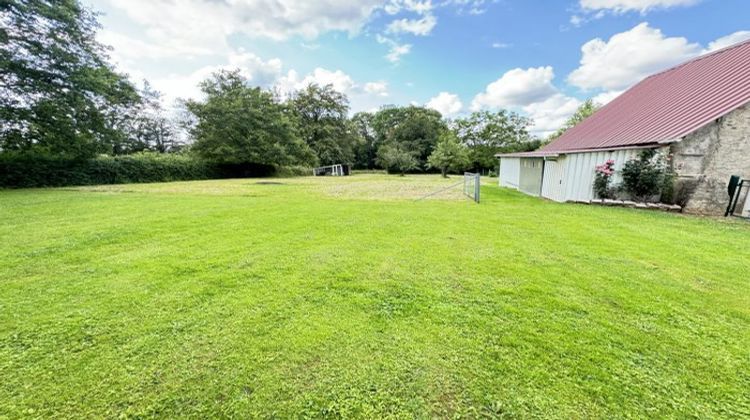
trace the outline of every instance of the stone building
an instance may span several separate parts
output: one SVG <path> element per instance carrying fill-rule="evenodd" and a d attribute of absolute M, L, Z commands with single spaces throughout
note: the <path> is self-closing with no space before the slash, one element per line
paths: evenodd
<path fill-rule="evenodd" d="M 710 215 L 722 215 L 728 203 L 727 185 L 731 175 L 738 175 L 750 181 L 750 41 L 746 41 L 702 56 L 648 77 L 622 94 L 588 118 L 545 147 L 533 152 L 498 155 L 500 162 L 500 185 L 557 201 L 587 201 L 595 198 L 593 188 L 596 167 L 610 159 L 615 161 L 614 183 L 621 181 L 621 170 L 625 162 L 638 156 L 643 149 L 656 149 L 666 157 L 677 175 L 678 198 L 687 212 Z M 750 217 L 750 199 L 742 198 L 737 210 Z"/>
<path fill-rule="evenodd" d="M 750 181 L 750 105 L 746 104 L 700 129 L 686 136 L 682 141 L 673 143 L 669 150 L 673 158 L 672 166 L 679 178 L 678 182 L 695 182 L 695 189 L 691 193 L 685 210 L 693 213 L 722 215 L 727 205 L 727 182 L 732 175 L 739 175 Z M 742 215 L 750 216 L 750 203 L 749 201 Z M 744 193 L 739 203 L 745 203 Z"/>

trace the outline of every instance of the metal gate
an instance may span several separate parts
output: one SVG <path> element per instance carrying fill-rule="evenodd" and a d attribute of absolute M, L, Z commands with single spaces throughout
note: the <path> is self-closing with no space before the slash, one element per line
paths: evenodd
<path fill-rule="evenodd" d="M 475 201 L 476 203 L 480 203 L 480 191 L 481 177 L 479 173 L 474 173 L 464 172 L 464 194 Z"/>

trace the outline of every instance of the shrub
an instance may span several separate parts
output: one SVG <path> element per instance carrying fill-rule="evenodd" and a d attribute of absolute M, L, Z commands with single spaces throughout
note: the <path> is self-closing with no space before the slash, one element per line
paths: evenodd
<path fill-rule="evenodd" d="M 633 198 L 640 201 L 648 201 L 659 195 L 664 185 L 664 179 L 667 172 L 667 167 L 663 159 L 654 148 L 642 151 L 638 159 L 633 159 L 625 163 L 622 171 L 624 191 Z"/>
<path fill-rule="evenodd" d="M 144 153 L 125 156 L 102 156 L 91 159 L 69 159 L 45 155 L 29 154 L 16 155 L 8 154 L 0 156 L 0 187 L 13 188 L 56 187 L 60 186 L 172 181 L 214 178 L 219 175 L 215 167 L 205 162 L 186 155 Z"/>
<path fill-rule="evenodd" d="M 119 156 L 102 156 L 91 159 L 71 159 L 35 154 L 0 154 L 0 188 L 19 188 L 52 187 L 79 185 L 162 182 L 224 178 L 265 177 L 272 176 L 296 176 L 309 175 L 312 169 L 305 167 L 289 167 L 279 168 L 269 165 L 249 163 L 223 164 L 211 163 L 188 154 L 170 154 L 142 153 L 133 155 Z"/>
<path fill-rule="evenodd" d="M 614 174 L 614 170 L 615 160 L 609 159 L 603 164 L 596 166 L 595 170 L 594 191 L 599 198 L 606 199 L 614 198 L 614 189 L 610 187 L 611 178 Z"/>
<path fill-rule="evenodd" d="M 287 166 L 285 167 L 276 168 L 274 175 L 280 177 L 290 177 L 309 176 L 313 173 L 313 168 L 305 166 Z"/>
<path fill-rule="evenodd" d="M 675 204 L 676 182 L 676 175 L 671 169 L 666 169 L 663 175 L 661 186 L 660 197 L 660 202 L 667 204 Z"/>

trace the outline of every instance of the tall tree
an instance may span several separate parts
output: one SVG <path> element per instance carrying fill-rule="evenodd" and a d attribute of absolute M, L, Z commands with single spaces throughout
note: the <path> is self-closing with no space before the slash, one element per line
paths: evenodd
<path fill-rule="evenodd" d="M 587 118 L 595 113 L 601 106 L 600 104 L 594 102 L 593 99 L 588 99 L 582 104 L 570 118 L 566 121 L 564 125 L 553 134 L 549 136 L 548 141 L 551 141 L 556 139 L 563 135 L 567 130 L 574 127 Z"/>
<path fill-rule="evenodd" d="M 420 169 L 426 166 L 428 156 L 433 152 L 441 133 L 445 131 L 447 127 L 438 111 L 421 107 L 411 106 L 407 107 L 387 107 L 382 109 L 375 114 L 372 124 L 375 131 L 377 140 L 380 145 L 387 144 L 393 145 L 411 153 L 417 160 Z"/>
<path fill-rule="evenodd" d="M 355 167 L 365 169 L 374 169 L 376 165 L 378 143 L 377 134 L 373 125 L 374 114 L 366 112 L 358 112 L 351 119 L 351 123 L 355 134 L 359 139 L 355 151 Z"/>
<path fill-rule="evenodd" d="M 256 87 L 249 87 L 239 70 L 217 72 L 199 85 L 205 97 L 204 101 L 189 100 L 185 102 L 185 107 L 195 116 L 195 124 L 189 129 L 194 141 L 193 150 L 204 158 L 221 163 L 248 163 L 272 165 L 311 164 L 315 162 L 315 157 L 307 145 L 298 136 L 293 122 L 286 111 L 284 106 L 275 100 L 273 94 Z"/>
<path fill-rule="evenodd" d="M 127 153 L 147 150 L 162 153 L 179 150 L 180 146 L 178 139 L 177 128 L 174 120 L 162 106 L 162 93 L 152 88 L 148 81 L 144 81 L 144 86 L 140 93 L 142 100 L 141 104 L 135 109 L 128 128 L 128 141 L 125 145 L 123 152 Z"/>
<path fill-rule="evenodd" d="M 295 93 L 289 103 L 295 117 L 298 130 L 302 138 L 316 154 L 321 164 L 325 165 L 340 164 L 353 164 L 355 157 L 355 145 L 357 138 L 348 120 L 349 104 L 347 96 L 335 90 L 332 85 L 320 86 L 316 84 L 310 84 L 305 88 Z"/>
<path fill-rule="evenodd" d="M 4 123 L 0 129 L 0 150 L 5 151 L 26 151 L 70 157 L 88 157 L 98 153 L 111 153 L 114 144 L 124 135 L 118 126 L 117 113 L 137 103 L 139 99 L 135 88 L 124 76 L 117 74 L 107 62 L 106 48 L 95 40 L 98 24 L 95 15 L 76 0 L 5 0 L 0 2 L 0 116 Z"/>
<path fill-rule="evenodd" d="M 471 166 L 477 170 L 490 169 L 497 165 L 496 153 L 511 152 L 527 148 L 531 145 L 536 147 L 539 143 L 531 143 L 533 139 L 528 132 L 528 128 L 532 124 L 532 120 L 512 112 L 501 110 L 497 112 L 482 111 L 475 112 L 464 118 L 460 118 L 454 121 L 453 127 L 458 137 L 470 150 Z"/>

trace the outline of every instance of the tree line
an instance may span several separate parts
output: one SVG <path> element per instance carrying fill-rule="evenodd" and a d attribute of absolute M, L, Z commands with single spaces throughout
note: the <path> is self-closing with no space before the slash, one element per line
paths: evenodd
<path fill-rule="evenodd" d="M 0 29 L 0 77 L 0 157 L 6 160 L 21 156 L 23 162 L 33 162 L 33 158 L 83 160 L 104 156 L 118 156 L 149 152 L 162 154 L 177 153 L 220 165 L 258 165 L 278 167 L 344 164 L 363 169 L 384 169 L 397 173 L 429 171 L 489 171 L 497 166 L 496 153 L 534 150 L 544 142 L 528 133 L 533 121 L 510 111 L 480 111 L 450 121 L 434 110 L 416 106 L 386 106 L 375 112 L 361 112 L 351 115 L 348 97 L 329 86 L 312 84 L 292 93 L 283 93 L 250 85 L 239 70 L 222 70 L 200 83 L 201 99 L 179 100 L 180 113 L 164 110 L 161 95 L 146 82 L 140 89 L 110 64 L 107 48 L 96 41 L 97 15 L 75 0 L 12 0 L 0 3 L 3 25 Z"/>

